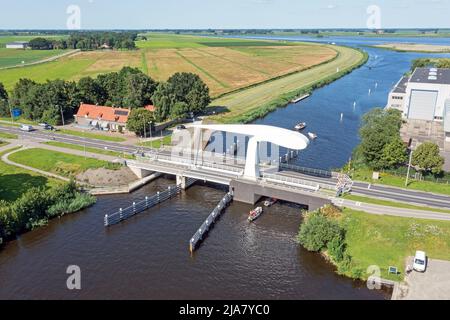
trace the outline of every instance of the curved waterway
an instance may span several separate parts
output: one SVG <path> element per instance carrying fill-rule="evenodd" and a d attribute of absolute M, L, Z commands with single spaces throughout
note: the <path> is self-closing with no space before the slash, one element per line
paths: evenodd
<path fill-rule="evenodd" d="M 389 299 L 388 292 L 368 290 L 364 284 L 337 275 L 334 268 L 319 255 L 310 253 L 300 247 L 295 240 L 301 220 L 299 207 L 282 204 L 275 205 L 253 224 L 249 224 L 246 220 L 250 206 L 234 202 L 223 215 L 198 251 L 191 257 L 188 251 L 188 241 L 223 196 L 227 190 L 217 186 L 195 186 L 178 197 L 111 228 L 103 228 L 103 216 L 146 196 L 164 189 L 175 181 L 161 179 L 132 194 L 99 197 L 96 205 L 79 213 L 54 220 L 47 226 L 26 234 L 4 246 L 0 251 L 0 299 L 266 299 Z M 409 69 L 411 60 L 423 56 L 438 56 L 412 53 L 402 53 L 366 48 L 370 55 L 368 64 L 330 85 L 318 90 L 308 99 L 278 110 L 255 122 L 291 128 L 300 120 L 308 123 L 308 130 L 317 133 L 319 137 L 298 159 L 299 164 L 323 168 L 339 167 L 347 161 L 358 142 L 357 135 L 361 115 L 373 107 L 386 105 L 388 90 Z M 69 291 L 66 287 L 68 265 L 78 265 L 81 269 L 81 291 Z M 340 122 L 340 113 L 344 113 L 343 122 Z"/>

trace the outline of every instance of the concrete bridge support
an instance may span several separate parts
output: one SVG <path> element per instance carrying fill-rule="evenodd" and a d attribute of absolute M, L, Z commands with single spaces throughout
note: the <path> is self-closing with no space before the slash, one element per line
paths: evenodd
<path fill-rule="evenodd" d="M 140 179 L 142 179 L 151 175 L 152 173 L 153 175 L 153 171 L 151 171 L 144 169 L 132 166 L 128 166 L 131 171 Z"/>
<path fill-rule="evenodd" d="M 186 190 L 189 187 L 187 179 L 188 179 L 188 178 L 178 175 L 176 177 L 176 185 L 180 185 L 182 190 Z"/>
<path fill-rule="evenodd" d="M 316 194 L 309 195 L 307 194 L 302 194 L 294 191 L 268 186 L 253 183 L 249 181 L 241 180 L 233 180 L 230 185 L 230 192 L 232 192 L 234 196 L 234 200 L 245 203 L 254 205 L 263 197 L 268 197 L 308 206 L 308 210 L 315 210 L 322 207 L 327 204 L 331 204 L 333 202 L 325 197 L 321 197 Z"/>

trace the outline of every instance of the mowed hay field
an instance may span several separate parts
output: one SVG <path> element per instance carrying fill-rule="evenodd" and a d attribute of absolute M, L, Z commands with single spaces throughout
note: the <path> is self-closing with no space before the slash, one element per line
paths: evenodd
<path fill-rule="evenodd" d="M 336 59 L 327 63 L 322 64 L 301 72 L 294 73 L 241 91 L 231 93 L 213 101 L 212 106 L 226 107 L 229 112 L 212 117 L 213 120 L 221 122 L 233 122 L 254 111 L 268 105 L 275 104 L 275 101 L 284 95 L 299 91 L 308 88 L 316 83 L 323 81 L 341 74 L 353 68 L 361 63 L 365 57 L 364 53 L 347 47 L 340 47 L 332 46 L 333 50 L 337 50 L 339 53 Z"/>
<path fill-rule="evenodd" d="M 333 59 L 337 56 L 337 51 L 330 46 L 300 43 L 289 43 L 281 41 L 274 41 L 231 39 L 214 38 L 161 34 L 150 34 L 147 41 L 138 41 L 137 46 L 141 49 L 134 51 L 102 51 L 82 52 L 51 62 L 40 65 L 6 70 L 0 70 L 0 79 L 9 91 L 20 78 L 29 78 L 38 82 L 59 78 L 69 80 L 77 80 L 85 76 L 97 76 L 98 74 L 120 70 L 124 66 L 138 67 L 156 80 L 161 81 L 167 80 L 170 76 L 177 72 L 190 72 L 198 74 L 210 88 L 211 97 L 216 97 L 229 92 L 314 66 Z"/>

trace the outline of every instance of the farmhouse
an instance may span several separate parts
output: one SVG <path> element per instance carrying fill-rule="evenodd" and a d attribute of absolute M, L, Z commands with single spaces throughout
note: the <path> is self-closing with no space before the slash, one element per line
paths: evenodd
<path fill-rule="evenodd" d="M 402 127 L 402 136 L 406 139 L 410 139 L 417 144 L 426 141 L 432 141 L 438 144 L 442 150 L 450 151 L 450 69 L 440 68 L 417 68 L 410 77 L 403 77 L 396 85 L 390 93 L 387 107 L 400 110 L 407 123 Z"/>
<path fill-rule="evenodd" d="M 131 109 L 119 108 L 81 103 L 77 113 L 75 116 L 75 121 L 80 127 L 84 127 L 106 131 L 113 131 L 126 132 L 126 125 Z M 144 108 L 152 112 L 156 109 L 153 105 L 149 105 Z"/>
<path fill-rule="evenodd" d="M 6 44 L 6 48 L 9 49 L 24 49 L 28 48 L 28 42 L 18 41 L 14 42 L 11 42 Z"/>

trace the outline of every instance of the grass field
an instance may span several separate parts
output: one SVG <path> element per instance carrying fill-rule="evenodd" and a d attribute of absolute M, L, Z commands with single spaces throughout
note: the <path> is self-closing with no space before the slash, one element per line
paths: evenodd
<path fill-rule="evenodd" d="M 283 99 L 283 95 L 294 97 L 293 92 L 299 92 L 302 90 L 310 90 L 311 87 L 318 82 L 323 81 L 343 73 L 347 70 L 350 70 L 366 58 L 363 53 L 347 47 L 332 47 L 339 52 L 338 57 L 332 61 L 309 69 L 302 72 L 298 72 L 251 88 L 226 95 L 212 102 L 212 106 L 225 106 L 230 112 L 212 118 L 219 122 L 228 122 L 245 121 L 246 115 L 250 115 L 255 111 L 280 105 L 284 102 L 286 103 L 290 100 L 286 98 Z M 255 116 L 249 116 L 252 120 Z"/>
<path fill-rule="evenodd" d="M 55 179 L 50 178 L 38 175 L 36 173 L 13 166 L 7 164 L 0 160 L 0 200 L 13 201 L 20 197 L 24 193 L 31 188 L 44 186 L 49 188 L 58 184 L 60 182 Z M 0 157 L 7 153 L 19 148 L 19 147 L 13 148 L 0 153 Z"/>
<path fill-rule="evenodd" d="M 88 132 L 75 131 L 75 130 L 62 129 L 57 131 L 54 133 L 61 134 L 65 134 L 80 137 L 84 137 L 92 139 L 115 142 L 122 142 L 126 141 L 126 138 L 113 136 L 106 135 Z"/>
<path fill-rule="evenodd" d="M 45 142 L 45 144 L 57 147 L 82 151 L 99 154 L 107 155 L 111 156 L 120 157 L 128 159 L 134 159 L 134 156 L 133 156 L 129 154 L 108 150 L 90 147 L 85 147 L 81 145 L 77 145 L 60 142 L 52 141 L 48 142 Z"/>
<path fill-rule="evenodd" d="M 0 48 L 0 68 L 21 65 L 22 63 L 26 64 L 42 60 L 68 52 L 68 50 L 16 50 L 12 49 Z"/>
<path fill-rule="evenodd" d="M 424 206 L 420 206 L 403 203 L 399 202 L 395 202 L 387 200 L 378 199 L 361 196 L 353 195 L 345 195 L 344 198 L 350 200 L 366 203 L 378 205 L 394 207 L 399 208 L 403 208 L 416 210 L 429 211 L 444 213 L 449 213 L 450 215 L 450 210 L 441 209 L 435 208 L 429 208 Z"/>
<path fill-rule="evenodd" d="M 376 265 L 380 267 L 382 278 L 394 280 L 402 280 L 404 276 L 405 261 L 408 256 L 413 256 L 416 250 L 422 250 L 426 252 L 429 258 L 436 259 L 450 260 L 450 222 L 385 216 L 372 215 L 361 212 L 345 209 L 342 222 L 347 231 L 346 238 L 348 253 L 351 255 L 356 267 L 366 271 L 369 266 Z M 400 275 L 392 275 L 388 274 L 388 270 L 389 266 L 394 266 L 398 268 L 401 273 Z"/>
<path fill-rule="evenodd" d="M 372 180 L 372 171 L 367 169 L 357 169 L 352 175 L 352 179 L 356 181 L 363 181 L 373 183 L 386 185 L 403 188 L 405 187 L 405 177 L 401 177 L 392 175 L 387 173 L 380 173 L 380 180 Z M 408 189 L 410 189 L 428 192 L 450 195 L 450 184 L 442 184 L 428 181 L 424 181 L 410 180 L 408 185 Z"/>
<path fill-rule="evenodd" d="M 9 156 L 9 159 L 14 162 L 45 171 L 67 177 L 71 177 L 90 169 L 104 168 L 113 169 L 120 167 L 120 164 L 113 164 L 105 161 L 89 158 L 43 149 L 36 148 L 34 149 L 29 149 L 17 152 Z"/>
<path fill-rule="evenodd" d="M 142 49 L 134 51 L 104 51 L 82 52 L 47 63 L 40 65 L 8 70 L 0 70 L 0 79 L 9 91 L 20 78 L 26 77 L 42 83 L 48 79 L 60 79 L 76 80 L 84 76 L 95 76 L 99 74 L 118 70 L 125 66 L 137 67 L 158 81 L 166 80 L 176 72 L 192 72 L 198 74 L 209 87 L 213 97 L 265 81 L 283 75 L 302 70 L 335 58 L 337 53 L 333 48 L 327 46 L 293 42 L 213 38 L 159 34 L 151 34 L 148 41 L 138 41 L 137 45 Z"/>
<path fill-rule="evenodd" d="M 8 133 L 0 132 L 0 138 L 9 139 L 18 139 L 18 135 Z"/>
<path fill-rule="evenodd" d="M 142 146 L 154 148 L 159 148 L 163 145 L 166 146 L 170 145 L 172 140 L 172 136 L 171 135 L 167 135 L 169 136 L 166 136 L 162 139 L 151 141 L 140 143 L 139 142 L 139 146 Z"/>

